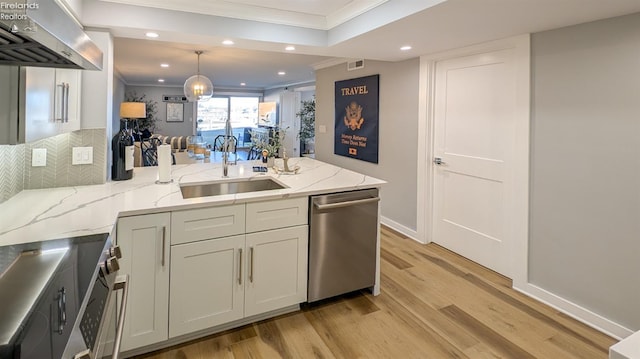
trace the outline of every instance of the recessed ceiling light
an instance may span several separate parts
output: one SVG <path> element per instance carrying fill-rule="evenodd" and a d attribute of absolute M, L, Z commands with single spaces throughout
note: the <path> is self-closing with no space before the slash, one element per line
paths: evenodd
<path fill-rule="evenodd" d="M 288 51 L 294 51 L 295 49 L 295 47 L 290 45 L 286 47 L 285 50 Z"/>
<path fill-rule="evenodd" d="M 155 38 L 159 37 L 159 34 L 154 32 L 147 32 L 145 35 L 150 38 Z"/>
<path fill-rule="evenodd" d="M 165 81 L 165 80 L 161 78 L 157 80 L 159 81 L 157 82 L 164 83 Z"/>
<path fill-rule="evenodd" d="M 407 51 L 412 49 L 412 47 L 408 45 L 404 45 L 406 46 L 402 46 L 400 49 L 400 50 L 405 51 Z"/>
<path fill-rule="evenodd" d="M 222 43 L 222 44 L 227 45 L 234 45 L 234 41 L 230 40 L 224 40 Z"/>
<path fill-rule="evenodd" d="M 282 71 L 280 71 L 279 70 L 278 75 L 282 76 L 286 74 L 286 72 Z"/>
<path fill-rule="evenodd" d="M 241 82 L 240 85 L 242 86 L 246 86 L 246 83 L 245 82 Z"/>
<path fill-rule="evenodd" d="M 168 68 L 170 65 L 166 63 L 162 63 L 160 66 L 164 68 Z"/>

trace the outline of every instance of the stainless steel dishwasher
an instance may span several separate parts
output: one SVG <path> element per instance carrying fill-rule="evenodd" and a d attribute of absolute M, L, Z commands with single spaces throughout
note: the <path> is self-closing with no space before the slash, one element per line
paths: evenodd
<path fill-rule="evenodd" d="M 366 189 L 311 197 L 308 290 L 308 301 L 311 302 L 353 291 L 374 286 L 376 265 L 376 247 L 378 232 L 378 189 Z"/>

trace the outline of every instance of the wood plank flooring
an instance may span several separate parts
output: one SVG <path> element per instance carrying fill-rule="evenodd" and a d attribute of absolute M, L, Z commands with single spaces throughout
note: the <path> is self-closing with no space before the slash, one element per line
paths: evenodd
<path fill-rule="evenodd" d="M 510 280 L 434 244 L 422 245 L 383 226 L 381 234 L 381 296 L 375 297 L 366 291 L 354 293 L 304 306 L 301 311 L 263 321 L 139 357 L 150 359 L 266 358 L 552 358 L 607 358 L 608 348 L 615 340 L 546 306 L 511 289 Z"/>

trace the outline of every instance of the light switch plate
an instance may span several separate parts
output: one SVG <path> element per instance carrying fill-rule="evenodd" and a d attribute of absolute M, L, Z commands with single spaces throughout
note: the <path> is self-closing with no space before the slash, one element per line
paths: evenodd
<path fill-rule="evenodd" d="M 47 149 L 45 148 L 34 148 L 32 151 L 32 167 L 39 167 L 46 166 Z"/>
<path fill-rule="evenodd" d="M 324 125 L 319 125 L 319 133 L 326 133 L 326 126 Z"/>
<path fill-rule="evenodd" d="M 93 147 L 72 147 L 72 165 L 93 164 Z"/>

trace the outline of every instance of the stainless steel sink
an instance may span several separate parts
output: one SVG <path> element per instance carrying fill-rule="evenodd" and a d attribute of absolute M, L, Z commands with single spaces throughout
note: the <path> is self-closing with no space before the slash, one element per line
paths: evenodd
<path fill-rule="evenodd" d="M 184 199 L 220 195 L 241 193 L 270 190 L 288 188 L 270 178 L 265 178 L 257 179 L 253 179 L 244 179 L 228 181 L 207 183 L 181 186 L 182 195 Z"/>

